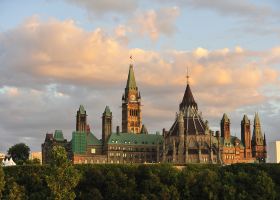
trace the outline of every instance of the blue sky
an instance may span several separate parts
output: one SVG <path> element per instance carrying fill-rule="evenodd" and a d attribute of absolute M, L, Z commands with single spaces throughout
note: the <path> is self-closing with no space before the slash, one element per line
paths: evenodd
<path fill-rule="evenodd" d="M 3 105 L 0 109 L 0 142 L 0 151 L 5 151 L 13 143 L 22 141 L 31 146 L 32 150 L 39 150 L 46 132 L 52 132 L 56 129 L 62 129 L 69 140 L 75 125 L 75 113 L 80 104 L 84 104 L 89 114 L 90 125 L 97 136 L 101 134 L 101 114 L 106 105 L 110 106 L 114 115 L 114 126 L 120 124 L 120 105 L 129 63 L 129 55 L 133 55 L 137 82 L 143 97 L 143 120 L 151 133 L 171 126 L 183 94 L 185 83 L 186 66 L 190 66 L 192 91 L 205 118 L 209 120 L 211 128 L 217 130 L 222 113 L 226 112 L 232 120 L 232 134 L 240 135 L 240 122 L 245 112 L 253 120 L 254 112 L 259 111 L 265 133 L 269 141 L 278 139 L 280 112 L 279 80 L 280 66 L 280 3 L 275 0 L 261 1 L 239 0 L 235 1 L 223 0 L 177 0 L 173 1 L 161 0 L 145 1 L 135 0 L 106 0 L 102 1 L 90 0 L 35 0 L 19 1 L 0 0 L 0 101 Z"/>

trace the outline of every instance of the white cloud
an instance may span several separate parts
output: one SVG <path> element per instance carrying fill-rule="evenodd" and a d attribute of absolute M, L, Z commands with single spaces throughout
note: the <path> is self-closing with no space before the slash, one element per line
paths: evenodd
<path fill-rule="evenodd" d="M 169 36 L 175 33 L 177 30 L 175 23 L 176 23 L 176 20 L 180 13 L 180 11 L 178 7 L 173 7 L 169 8 L 163 8 L 159 10 L 150 10 L 143 12 L 138 13 L 134 20 L 132 20 L 132 26 L 136 27 L 136 31 L 137 29 L 141 34 L 145 35 L 146 34 L 153 40 L 157 40 L 158 38 L 161 34 Z"/>
<path fill-rule="evenodd" d="M 33 18 L 16 28 L 1 34 L 0 51 L 0 100 L 1 104 L 0 113 L 0 130 L 10 135 L 9 139 L 1 134 L 1 139 L 7 139 L 10 144 L 17 139 L 25 137 L 32 137 L 42 143 L 45 132 L 57 129 L 63 129 L 68 138 L 74 128 L 75 114 L 78 104 L 85 104 L 88 111 L 91 127 L 95 134 L 100 136 L 101 123 L 100 116 L 106 104 L 111 106 L 114 117 L 114 126 L 120 124 L 121 112 L 119 108 L 128 70 L 129 60 L 129 55 L 133 55 L 137 82 L 142 95 L 144 105 L 143 110 L 144 122 L 148 127 L 152 131 L 170 127 L 184 92 L 186 66 L 190 66 L 191 85 L 195 98 L 206 119 L 210 119 L 212 126 L 217 126 L 219 119 L 223 112 L 228 112 L 240 115 L 240 109 L 252 106 L 265 105 L 263 119 L 267 123 L 268 115 L 275 112 L 274 107 L 268 107 L 269 103 L 279 97 L 279 70 L 273 66 L 280 62 L 277 56 L 278 47 L 263 51 L 253 51 L 239 47 L 232 50 L 228 48 L 212 50 L 199 48 L 189 51 L 168 50 L 164 51 L 154 51 L 137 48 L 131 49 L 114 36 L 109 36 L 102 29 L 98 28 L 93 31 L 86 31 L 78 26 L 71 20 L 62 21 L 54 20 L 43 21 Z M 266 95 L 267 87 L 275 87 L 275 90 Z M 119 35 L 123 36 L 127 33 L 119 31 Z M 7 110 L 14 115 L 6 116 Z M 279 129 L 277 124 L 271 131 Z"/>

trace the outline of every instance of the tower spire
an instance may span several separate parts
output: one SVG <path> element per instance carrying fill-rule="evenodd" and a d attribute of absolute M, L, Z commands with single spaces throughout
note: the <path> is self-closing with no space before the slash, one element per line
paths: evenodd
<path fill-rule="evenodd" d="M 131 89 L 137 90 L 137 87 L 134 73 L 133 66 L 131 63 L 129 67 L 129 72 L 127 80 L 126 89 L 130 90 Z"/>
<path fill-rule="evenodd" d="M 187 76 L 186 77 L 187 81 L 187 85 L 189 85 L 189 77 L 190 79 L 189 73 L 189 69 L 187 65 Z"/>
<path fill-rule="evenodd" d="M 184 95 L 182 102 L 180 104 L 179 109 L 182 110 L 185 108 L 189 107 L 189 106 L 193 107 L 197 109 L 197 104 L 194 99 L 193 95 L 190 88 L 189 81 L 190 76 L 189 75 L 189 69 L 187 65 L 187 74 L 186 78 L 187 80 L 187 84 Z"/>

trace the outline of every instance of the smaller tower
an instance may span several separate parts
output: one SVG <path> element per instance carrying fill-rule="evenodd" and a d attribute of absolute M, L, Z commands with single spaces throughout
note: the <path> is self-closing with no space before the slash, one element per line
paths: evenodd
<path fill-rule="evenodd" d="M 230 138 L 230 120 L 226 114 L 224 112 L 221 122 L 221 138 L 222 136 L 225 140 L 229 140 Z"/>
<path fill-rule="evenodd" d="M 105 146 L 106 142 L 107 144 L 108 139 L 112 132 L 112 112 L 111 112 L 109 107 L 107 106 L 106 106 L 102 116 L 102 137 L 103 145 Z"/>
<path fill-rule="evenodd" d="M 78 112 L 77 110 L 76 123 L 76 131 L 83 132 L 87 132 L 87 115 L 83 105 L 80 105 Z"/>
<path fill-rule="evenodd" d="M 241 137 L 242 143 L 243 143 L 245 148 L 244 153 L 244 158 L 247 159 L 253 158 L 252 157 L 251 140 L 251 134 L 250 125 L 250 121 L 247 116 L 248 115 L 244 115 L 244 116 L 241 122 Z"/>
<path fill-rule="evenodd" d="M 266 160 L 266 146 L 263 144 L 266 144 L 266 141 L 265 141 L 263 136 L 262 133 L 260 121 L 258 113 L 255 114 L 254 123 L 254 127 L 252 139 L 251 143 L 252 145 L 252 155 L 257 161 L 261 162 L 265 162 Z"/>

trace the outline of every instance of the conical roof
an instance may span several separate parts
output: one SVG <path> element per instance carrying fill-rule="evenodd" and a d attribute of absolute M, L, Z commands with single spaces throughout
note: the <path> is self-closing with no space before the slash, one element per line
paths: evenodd
<path fill-rule="evenodd" d="M 258 113 L 257 112 L 255 113 L 254 124 L 260 124 L 260 121 Z"/>
<path fill-rule="evenodd" d="M 250 122 L 246 114 L 245 114 L 242 121 L 245 123 L 249 123 Z"/>
<path fill-rule="evenodd" d="M 189 85 L 190 84 L 187 84 L 184 95 L 183 99 L 180 105 L 180 110 L 183 110 L 181 109 L 189 107 L 191 106 L 197 108 L 197 103 L 195 101 Z"/>
<path fill-rule="evenodd" d="M 144 124 L 143 123 L 141 130 L 141 132 L 139 133 L 144 134 L 148 134 L 147 128 L 146 128 Z"/>
<path fill-rule="evenodd" d="M 109 106 L 106 106 L 104 111 L 103 115 L 110 116 L 112 115 L 112 111 L 111 113 Z"/>
<path fill-rule="evenodd" d="M 129 72 L 127 80 L 126 88 L 129 89 L 137 89 L 137 85 L 136 84 L 134 72 L 132 63 L 129 67 Z"/>
<path fill-rule="evenodd" d="M 80 114 L 85 114 L 86 113 L 83 105 L 80 105 L 79 110 Z"/>
<path fill-rule="evenodd" d="M 228 122 L 230 121 L 226 113 L 224 113 L 222 119 L 223 120 L 221 121 Z"/>

